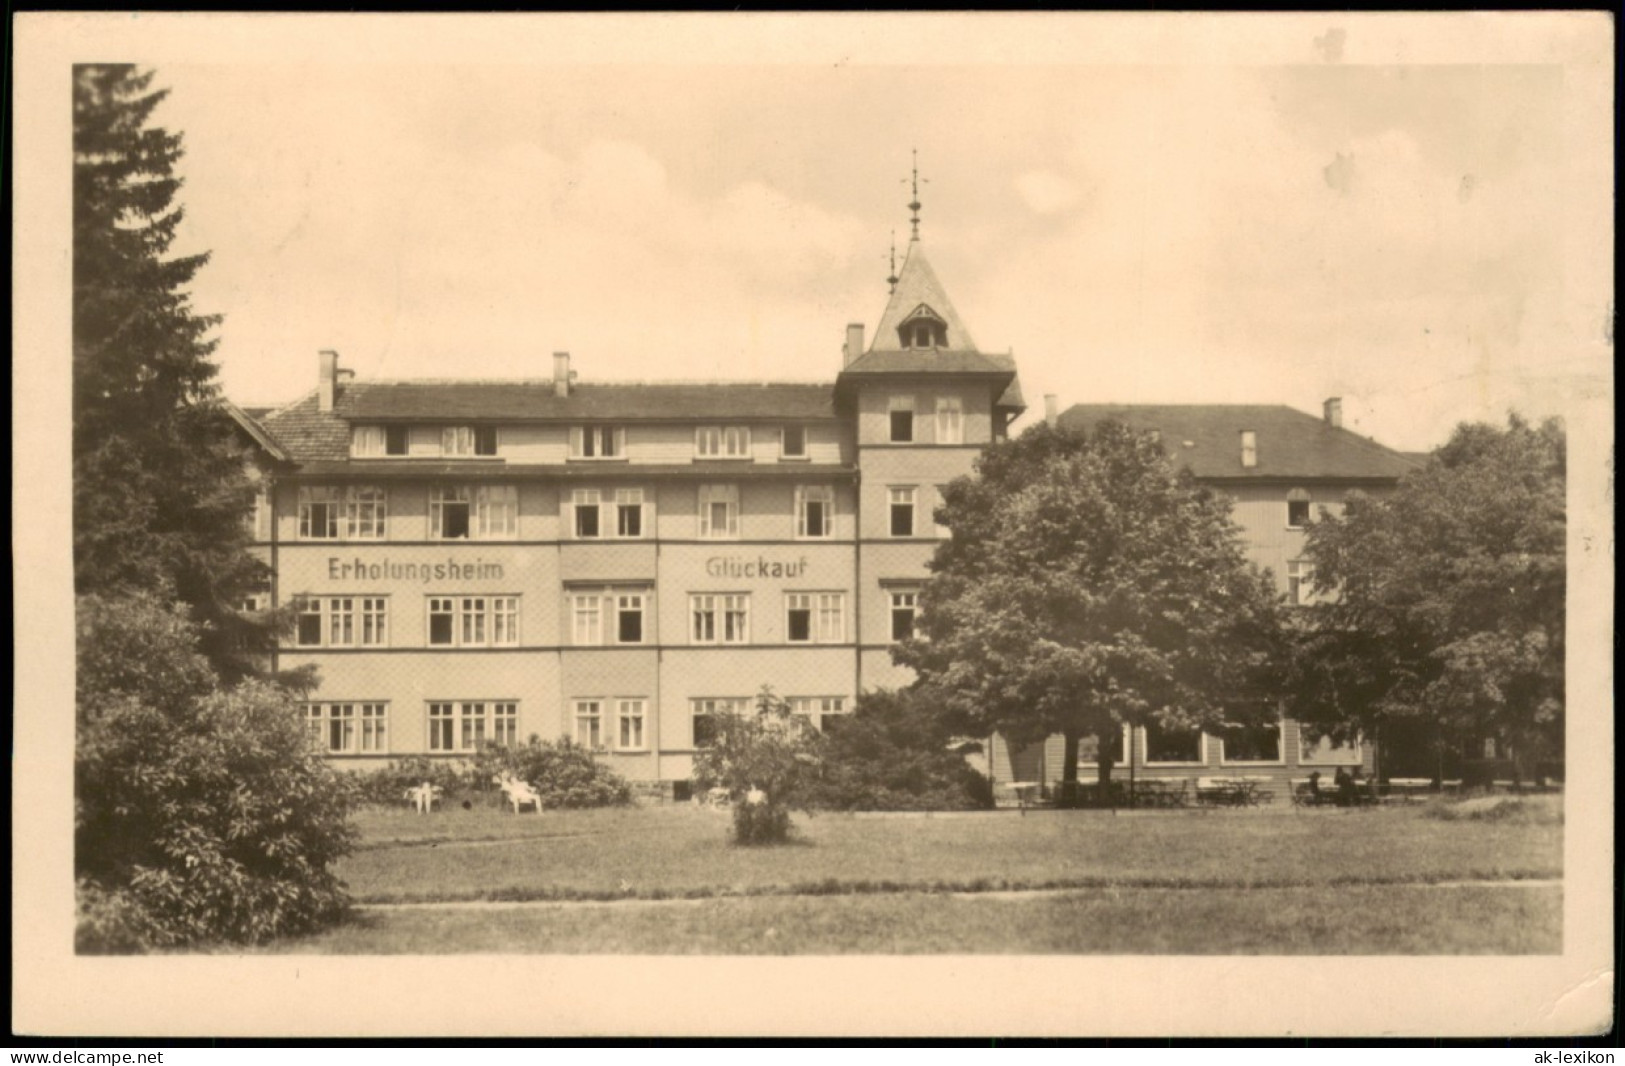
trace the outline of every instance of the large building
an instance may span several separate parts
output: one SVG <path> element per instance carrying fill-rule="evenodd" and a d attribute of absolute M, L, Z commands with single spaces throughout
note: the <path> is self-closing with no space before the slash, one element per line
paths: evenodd
<path fill-rule="evenodd" d="M 890 647 L 910 632 L 927 562 L 945 532 L 931 521 L 943 484 L 970 471 L 980 449 L 1005 436 L 1024 406 L 1013 358 L 978 348 L 915 238 L 867 348 L 862 324 L 848 326 L 840 371 L 826 384 L 642 384 L 580 381 L 568 354 L 554 354 L 551 377 L 529 380 L 359 381 L 332 352 L 320 353 L 316 389 L 287 406 L 240 418 L 259 447 L 262 488 L 255 533 L 273 574 L 270 602 L 297 605 L 297 628 L 279 654 L 278 667 L 318 666 L 322 683 L 306 708 L 314 739 L 331 758 L 361 768 L 406 755 L 464 757 L 486 742 L 569 736 L 600 753 L 618 773 L 650 786 L 687 780 L 715 714 L 746 708 L 765 684 L 815 724 L 850 711 L 859 692 L 908 683 L 913 675 L 891 662 Z M 1074 406 L 1057 420 L 1079 428 L 1110 417 L 1159 434 L 1168 451 L 1204 483 L 1233 496 L 1252 560 L 1274 572 L 1284 594 L 1299 602 L 1309 595 L 1303 529 L 1320 507 L 1337 510 L 1347 491 L 1389 489 L 1415 462 L 1342 428 L 1338 400 L 1328 400 L 1322 418 L 1271 406 Z M 1208 735 L 1135 730 L 1116 758 L 1146 777 L 1245 772 L 1281 778 L 1371 761 L 1368 750 L 1311 744 L 1288 719 L 1273 727 Z M 1061 739 L 1015 751 L 991 737 L 983 764 L 997 782 L 1060 780 Z M 1079 753 L 1083 778 L 1094 774 L 1094 752 Z"/>
<path fill-rule="evenodd" d="M 890 646 L 910 631 L 925 564 L 944 532 L 931 521 L 942 484 L 969 471 L 979 450 L 1005 434 L 1024 407 L 1012 358 L 979 350 L 915 240 L 911 245 L 869 346 L 862 325 L 848 326 L 841 369 L 829 384 L 601 384 L 579 379 L 568 354 L 555 354 L 550 378 L 524 381 L 361 381 L 323 351 L 315 389 L 294 403 L 257 415 L 263 484 L 255 534 L 274 574 L 271 602 L 298 604 L 297 629 L 279 653 L 279 667 L 319 666 L 321 683 L 307 708 L 313 736 L 332 758 L 362 767 L 413 754 L 464 756 L 484 742 L 567 735 L 600 752 L 615 770 L 638 782 L 683 782 L 717 712 L 746 707 L 766 684 L 815 723 L 849 711 L 858 692 L 910 679 L 890 661 Z"/>

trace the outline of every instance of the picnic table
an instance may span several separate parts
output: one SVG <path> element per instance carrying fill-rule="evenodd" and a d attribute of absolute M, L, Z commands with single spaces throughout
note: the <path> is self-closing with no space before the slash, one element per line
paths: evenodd
<path fill-rule="evenodd" d="M 1268 786 L 1270 779 L 1262 777 L 1208 777 L 1197 779 L 1196 795 L 1199 803 L 1211 806 L 1255 806 L 1273 800 L 1273 792 Z"/>
<path fill-rule="evenodd" d="M 1023 816 L 1027 807 L 1033 804 L 1041 787 L 1040 782 L 1010 782 L 1007 786 L 1015 795 L 1020 812 Z"/>

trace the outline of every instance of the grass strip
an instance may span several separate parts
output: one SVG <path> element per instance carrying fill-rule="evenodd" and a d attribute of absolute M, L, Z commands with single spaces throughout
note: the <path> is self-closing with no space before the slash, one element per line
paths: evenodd
<path fill-rule="evenodd" d="M 1511 882 L 1562 879 L 1559 868 L 1545 868 L 1492 872 L 1474 870 L 1387 876 L 1344 875 L 1327 878 L 1300 878 L 1072 877 L 1039 879 L 979 878 L 968 880 L 844 880 L 836 878 L 788 883 L 701 886 L 677 889 L 627 887 L 604 889 L 540 886 L 509 887 L 469 892 L 377 892 L 354 900 L 361 905 L 385 905 L 397 903 L 476 902 L 607 902 L 623 900 L 683 900 L 801 896 L 849 896 L 903 894 L 970 894 L 1004 892 L 1076 890 L 1231 890 L 1392 886 L 1468 882 Z"/>

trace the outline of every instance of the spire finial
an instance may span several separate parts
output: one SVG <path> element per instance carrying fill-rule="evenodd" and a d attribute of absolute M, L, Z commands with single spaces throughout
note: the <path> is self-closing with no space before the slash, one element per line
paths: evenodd
<path fill-rule="evenodd" d="M 896 264 L 895 229 L 891 233 L 890 268 L 890 272 L 886 280 L 888 283 L 890 295 L 895 293 L 895 287 L 899 280 L 897 275 Z"/>
<path fill-rule="evenodd" d="M 918 186 L 922 180 L 928 183 L 930 179 L 923 179 L 919 178 L 917 163 L 917 148 L 911 150 L 913 161 L 911 176 L 911 185 L 912 199 L 908 206 L 911 212 L 912 241 L 918 241 L 920 220 L 919 215 L 921 204 L 919 199 Z"/>

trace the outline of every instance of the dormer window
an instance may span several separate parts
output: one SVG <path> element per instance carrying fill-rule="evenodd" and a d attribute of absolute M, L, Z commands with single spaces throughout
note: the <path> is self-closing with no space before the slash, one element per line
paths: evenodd
<path fill-rule="evenodd" d="M 359 458 L 386 456 L 404 456 L 408 454 L 409 428 L 405 425 L 360 425 L 352 428 L 352 456 Z"/>
<path fill-rule="evenodd" d="M 922 304 L 898 326 L 900 345 L 906 349 L 947 348 L 946 321 L 927 305 Z"/>

